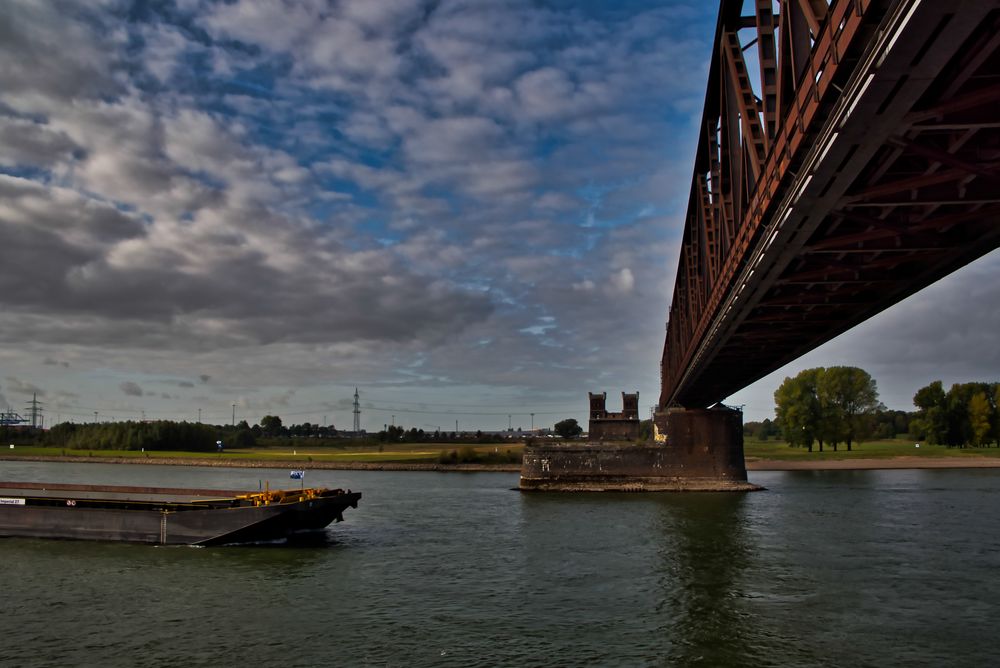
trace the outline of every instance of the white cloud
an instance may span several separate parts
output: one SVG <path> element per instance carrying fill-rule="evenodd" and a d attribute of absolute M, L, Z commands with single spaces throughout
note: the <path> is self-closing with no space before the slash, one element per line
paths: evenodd
<path fill-rule="evenodd" d="M 295 406 L 314 384 L 357 383 L 565 399 L 589 389 L 635 389 L 655 397 L 659 359 L 715 19 L 714 8 L 700 3 L 650 10 L 525 2 L 265 1 L 214 3 L 186 0 L 169 13 L 151 5 L 149 19 L 126 22 L 100 4 L 60 5 L 8 1 L 0 11 L 0 236 L 0 357 L 11 376 L 96 397 L 88 370 L 109 368 L 118 372 L 102 400 L 121 401 L 121 377 L 150 388 L 147 378 L 212 376 L 203 395 L 247 396 L 261 408 L 279 406 L 288 388 L 304 388 L 284 401 Z M 886 374 L 901 375 L 907 360 L 937 358 L 925 342 L 954 336 L 954 348 L 976 352 L 984 367 L 996 368 L 987 326 L 969 326 L 954 294 L 929 294 L 923 302 L 951 326 L 940 331 L 918 316 L 880 359 Z M 73 368 L 17 361 L 72 358 Z M 988 306 L 998 297 L 983 286 L 975 298 Z M 172 407 L 195 399 L 170 397 Z"/>
<path fill-rule="evenodd" d="M 620 293 L 628 293 L 632 292 L 635 285 L 634 275 L 630 269 L 626 267 L 612 274 L 610 280 L 610 285 L 613 291 Z"/>

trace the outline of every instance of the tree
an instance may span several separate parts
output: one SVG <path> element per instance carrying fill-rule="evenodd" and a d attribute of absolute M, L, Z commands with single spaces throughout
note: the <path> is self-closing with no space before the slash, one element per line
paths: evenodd
<path fill-rule="evenodd" d="M 405 435 L 405 430 L 402 426 L 394 425 L 390 425 L 385 430 L 378 433 L 377 438 L 381 441 L 397 442 L 402 441 Z"/>
<path fill-rule="evenodd" d="M 919 390 L 914 397 L 914 404 L 920 409 L 911 429 L 919 436 L 924 436 L 930 443 L 945 444 L 950 447 L 983 446 L 994 440 L 1000 445 L 1000 384 L 983 382 L 955 383 L 945 394 L 941 381 L 935 381 Z"/>
<path fill-rule="evenodd" d="M 569 418 L 556 423 L 554 426 L 554 431 L 564 439 L 571 439 L 580 435 L 583 430 L 582 428 L 575 419 Z"/>
<path fill-rule="evenodd" d="M 914 429 L 921 434 L 930 444 L 942 444 L 946 442 L 948 429 L 946 411 L 946 396 L 941 381 L 937 380 L 918 390 L 914 396 L 913 403 L 918 409 L 918 416 L 914 423 Z"/>
<path fill-rule="evenodd" d="M 252 448 L 255 444 L 255 439 L 253 433 L 248 427 L 244 429 L 238 429 L 234 435 L 226 442 L 227 447 L 242 448 Z"/>
<path fill-rule="evenodd" d="M 969 383 L 953 384 L 945 398 L 945 412 L 947 427 L 945 442 L 950 446 L 964 447 L 977 442 L 974 433 L 973 425 L 970 419 L 970 408 L 973 396 L 977 394 L 983 394 L 985 398 L 994 395 L 990 384 L 978 382 Z"/>
<path fill-rule="evenodd" d="M 744 422 L 744 436 L 747 437 L 765 441 L 770 437 L 781 436 L 780 431 L 774 422 L 768 418 L 761 421 L 750 421 Z"/>
<path fill-rule="evenodd" d="M 992 409 L 985 393 L 980 392 L 975 394 L 970 398 L 968 410 L 972 436 L 972 444 L 975 446 L 980 446 L 988 444 L 991 427 L 990 421 Z"/>
<path fill-rule="evenodd" d="M 899 410 L 879 409 L 870 417 L 868 428 L 876 439 L 890 439 L 905 434 L 911 430 L 911 424 L 914 414 Z"/>
<path fill-rule="evenodd" d="M 994 439 L 998 447 L 1000 447 L 1000 383 L 995 383 L 993 386 L 993 401 L 994 413 L 993 422 L 994 426 L 993 433 Z"/>
<path fill-rule="evenodd" d="M 280 417 L 271 415 L 267 415 L 261 420 L 260 424 L 266 436 L 276 436 L 280 435 L 282 428 L 282 421 Z"/>
<path fill-rule="evenodd" d="M 874 379 L 865 371 L 856 367 L 836 366 L 823 369 L 818 376 L 817 390 L 822 412 L 822 422 L 827 431 L 827 440 L 833 444 L 835 451 L 837 442 L 844 440 L 850 452 L 853 443 L 862 427 L 861 419 L 865 416 L 872 415 L 881 407 Z"/>
<path fill-rule="evenodd" d="M 877 411 L 884 408 L 878 400 L 875 382 L 868 373 L 857 367 L 838 366 L 827 368 L 820 367 L 803 370 L 795 378 L 787 377 L 775 392 L 776 421 L 786 441 L 793 446 L 807 447 L 811 453 L 813 441 L 818 441 L 820 453 L 828 442 L 835 450 L 840 442 L 846 443 L 849 451 L 861 434 L 869 432 Z"/>
<path fill-rule="evenodd" d="M 791 446 L 806 447 L 811 452 L 813 443 L 820 434 L 820 424 L 821 414 L 817 388 L 821 368 L 802 370 L 795 378 L 787 377 L 775 392 L 776 418 L 784 438 Z M 821 453 L 823 448 L 821 439 L 820 444 Z"/>

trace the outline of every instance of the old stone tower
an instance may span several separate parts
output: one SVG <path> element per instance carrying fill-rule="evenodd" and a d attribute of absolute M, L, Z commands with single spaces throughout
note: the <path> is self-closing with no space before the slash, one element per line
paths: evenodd
<path fill-rule="evenodd" d="M 616 413 L 608 412 L 606 408 L 606 393 L 596 393 L 590 392 L 589 436 L 590 440 L 637 440 L 639 436 L 639 393 L 622 393 L 622 401 L 623 411 Z"/>

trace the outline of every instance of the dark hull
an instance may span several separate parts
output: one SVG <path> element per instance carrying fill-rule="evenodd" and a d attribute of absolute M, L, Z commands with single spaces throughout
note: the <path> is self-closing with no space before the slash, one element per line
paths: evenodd
<path fill-rule="evenodd" d="M 88 487 L 86 491 L 66 488 L 79 486 L 47 487 L 43 490 L 17 488 L 15 483 L 0 483 L 0 536 L 5 536 L 119 541 L 171 545 L 209 545 L 280 540 L 301 532 L 321 530 L 332 522 L 342 520 L 342 512 L 349 507 L 356 507 L 361 494 L 336 490 L 315 490 L 269 493 L 273 501 L 260 494 L 209 498 L 202 494 L 213 490 L 162 490 L 151 488 Z M 141 489 L 142 493 L 122 490 Z"/>

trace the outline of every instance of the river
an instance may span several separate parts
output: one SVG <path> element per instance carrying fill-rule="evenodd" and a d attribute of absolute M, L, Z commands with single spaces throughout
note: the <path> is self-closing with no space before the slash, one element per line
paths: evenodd
<path fill-rule="evenodd" d="M 307 485 L 351 488 L 365 493 L 359 507 L 310 545 L 197 548 L 15 539 L 0 539 L 0 666 L 833 666 L 983 666 L 996 662 L 1000 598 L 1000 470 L 754 472 L 751 480 L 769 489 L 751 494 L 557 495 L 517 494 L 515 474 L 469 473 L 307 471 Z M 47 481 L 256 489 L 260 480 L 291 487 L 286 470 L 15 462 L 0 462 L 0 480 Z"/>

